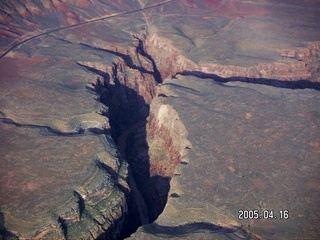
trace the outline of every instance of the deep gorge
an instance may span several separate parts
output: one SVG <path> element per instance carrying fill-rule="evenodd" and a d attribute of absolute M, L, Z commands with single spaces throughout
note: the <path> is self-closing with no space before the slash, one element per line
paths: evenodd
<path fill-rule="evenodd" d="M 138 41 L 136 53 L 152 66 L 152 71 L 148 70 L 142 66 L 138 66 L 134 64 L 131 56 L 109 51 L 120 57 L 119 61 L 114 63 L 109 73 L 82 64 L 86 69 L 99 75 L 93 86 L 101 102 L 108 108 L 101 113 L 109 118 L 110 133 L 121 155 L 129 163 L 129 175 L 128 180 L 131 191 L 127 199 L 128 211 L 128 216 L 123 225 L 119 238 L 121 239 L 127 237 L 141 225 L 152 222 L 160 215 L 166 204 L 170 187 L 170 182 L 176 165 L 180 163 L 188 142 L 180 138 L 185 136 L 186 132 L 176 113 L 171 107 L 164 105 L 156 98 L 158 94 L 161 96 L 158 85 L 162 83 L 162 78 L 152 57 L 145 51 L 142 40 L 135 37 Z M 107 233 L 100 236 L 108 239 Z"/>
<path fill-rule="evenodd" d="M 313 83 L 306 80 L 296 81 L 288 81 L 258 78 L 238 77 L 223 78 L 218 75 L 197 71 L 185 71 L 193 66 L 185 66 L 173 63 L 176 59 L 167 57 L 165 61 L 158 60 L 160 67 L 146 49 L 145 44 L 153 44 L 150 49 L 154 53 L 162 47 L 160 43 L 152 42 L 152 37 L 147 40 L 132 36 L 136 42 L 136 50 L 112 50 L 95 48 L 112 54 L 118 57 L 111 67 L 107 67 L 105 72 L 100 68 L 96 68 L 90 65 L 79 64 L 99 76 L 93 86 L 95 91 L 99 97 L 99 100 L 108 108 L 102 113 L 109 119 L 111 135 L 121 155 L 128 163 L 130 167 L 128 180 L 131 190 L 127 205 L 129 213 L 121 232 L 120 238 L 128 237 L 141 225 L 155 221 L 166 205 L 170 189 L 170 181 L 174 174 L 175 168 L 185 156 L 185 152 L 191 145 L 186 139 L 187 133 L 176 112 L 169 106 L 161 103 L 161 98 L 166 96 L 162 88 L 163 79 L 161 72 L 167 77 L 171 76 L 174 78 L 179 75 L 213 79 L 214 82 L 221 83 L 236 81 L 267 85 L 283 88 L 298 89 L 310 88 L 319 90 L 318 83 Z M 172 193 L 172 197 L 179 197 L 179 194 Z M 85 44 L 82 44 L 87 47 L 92 47 Z"/>

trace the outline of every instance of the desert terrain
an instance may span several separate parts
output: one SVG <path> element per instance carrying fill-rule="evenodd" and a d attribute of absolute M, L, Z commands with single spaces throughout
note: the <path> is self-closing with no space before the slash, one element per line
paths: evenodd
<path fill-rule="evenodd" d="M 320 203 L 320 1 L 259 0 L 255 1 L 225 0 L 174 0 L 160 1 L 150 0 L 116 1 L 94 0 L 12 0 L 0 2 L 0 239 L 286 239 L 319 239 Z"/>

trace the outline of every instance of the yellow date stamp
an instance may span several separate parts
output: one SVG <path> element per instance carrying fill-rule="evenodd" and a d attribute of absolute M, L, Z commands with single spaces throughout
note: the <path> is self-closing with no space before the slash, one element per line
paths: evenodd
<path fill-rule="evenodd" d="M 267 210 L 249 209 L 240 209 L 238 212 L 238 219 L 241 220 L 246 220 L 265 219 L 278 219 L 285 220 L 289 219 L 290 213 L 289 215 L 289 210 L 285 209 L 286 210 L 277 210 L 279 211 L 271 210 Z"/>

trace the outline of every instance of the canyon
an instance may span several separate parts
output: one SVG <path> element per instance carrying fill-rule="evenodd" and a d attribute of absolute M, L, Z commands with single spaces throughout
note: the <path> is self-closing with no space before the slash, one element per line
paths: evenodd
<path fill-rule="evenodd" d="M 317 224 L 319 220 L 320 120 L 320 33 L 319 29 L 320 3 L 316 1 L 212 1 L 170 0 L 161 2 L 148 0 L 127 1 L 69 0 L 55 1 L 28 0 L 1 2 L 0 73 L 0 154 L 0 232 L 2 239 L 209 239 L 285 239 L 295 238 L 316 239 L 320 234 Z M 239 219 L 239 210 L 258 210 L 261 218 Z M 264 211 L 271 211 L 277 217 L 265 219 Z M 288 211 L 289 217 L 284 219 L 280 212 Z"/>

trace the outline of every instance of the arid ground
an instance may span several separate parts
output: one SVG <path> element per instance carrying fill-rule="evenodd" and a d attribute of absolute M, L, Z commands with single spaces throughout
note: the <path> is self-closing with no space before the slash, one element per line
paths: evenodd
<path fill-rule="evenodd" d="M 319 239 L 320 201 L 320 1 L 259 0 L 255 1 L 229 0 L 134 0 L 130 1 L 82 0 L 8 0 L 0 3 L 0 239 L 250 239 Z"/>

